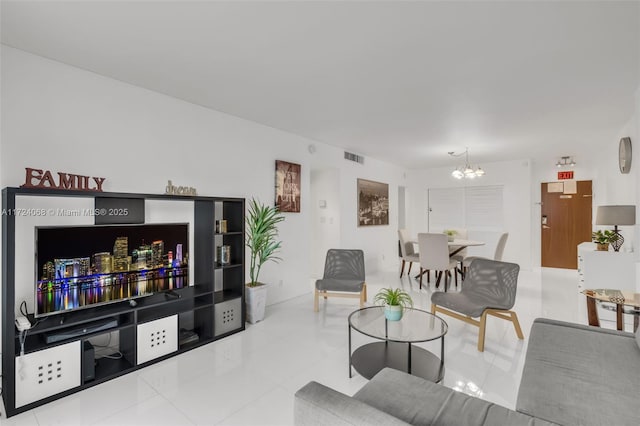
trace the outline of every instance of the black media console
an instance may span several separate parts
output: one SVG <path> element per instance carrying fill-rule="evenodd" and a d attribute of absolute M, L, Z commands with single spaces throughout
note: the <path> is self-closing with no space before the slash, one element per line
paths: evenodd
<path fill-rule="evenodd" d="M 192 268 L 189 286 L 130 300 L 97 306 L 36 319 L 29 314 L 30 323 L 35 324 L 24 336 L 15 327 L 15 313 L 27 293 L 33 295 L 34 282 L 16 281 L 16 268 L 20 267 L 20 277 L 33 276 L 33 267 L 26 272 L 24 256 L 33 256 L 22 249 L 16 254 L 16 235 L 33 235 L 38 220 L 22 221 L 18 215 L 2 214 L 2 397 L 9 417 L 216 340 L 244 330 L 245 307 L 244 298 L 245 269 L 244 248 L 245 200 L 238 198 L 162 195 L 6 188 L 2 192 L 2 209 L 6 212 L 33 205 L 34 198 L 45 207 L 64 207 L 65 200 L 72 198 L 84 199 L 96 208 L 132 209 L 131 223 L 137 223 L 162 211 L 165 202 L 181 201 L 176 209 L 187 209 L 182 215 L 190 218 L 191 236 L 189 262 Z M 216 247 L 230 246 L 230 258 L 223 266 L 215 261 Z M 91 340 L 109 343 L 121 356 L 103 356 L 103 343 L 92 344 Z M 128 223 L 120 217 L 111 220 L 103 217 L 96 221 L 96 225 Z M 33 312 L 33 300 L 26 300 L 29 312 Z M 226 229 L 215 227 L 226 220 Z M 52 225 L 49 217 L 45 225 Z M 19 372 L 15 365 L 22 365 Z"/>

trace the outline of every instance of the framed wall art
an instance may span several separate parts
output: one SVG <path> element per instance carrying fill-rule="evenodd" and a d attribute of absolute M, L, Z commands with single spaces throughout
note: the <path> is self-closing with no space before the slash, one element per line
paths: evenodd
<path fill-rule="evenodd" d="M 275 165 L 275 206 L 282 212 L 291 212 L 300 213 L 301 182 L 301 165 L 280 160 L 276 160 Z"/>
<path fill-rule="evenodd" d="M 357 179 L 358 215 L 358 226 L 389 225 L 389 184 L 362 179 Z"/>

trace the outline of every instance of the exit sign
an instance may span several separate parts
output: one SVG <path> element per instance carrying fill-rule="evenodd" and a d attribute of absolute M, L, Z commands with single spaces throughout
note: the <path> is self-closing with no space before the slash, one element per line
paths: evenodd
<path fill-rule="evenodd" d="M 559 171 L 557 177 L 558 175 L 558 180 L 562 180 L 573 179 L 574 177 L 574 172 L 572 171 Z"/>

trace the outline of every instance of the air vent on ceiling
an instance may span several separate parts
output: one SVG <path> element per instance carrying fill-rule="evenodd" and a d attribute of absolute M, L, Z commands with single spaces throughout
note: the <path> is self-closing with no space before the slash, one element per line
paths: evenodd
<path fill-rule="evenodd" d="M 360 164 L 364 164 L 364 156 L 362 156 L 352 153 L 345 151 L 344 154 L 344 158 L 347 160 L 359 163 Z"/>

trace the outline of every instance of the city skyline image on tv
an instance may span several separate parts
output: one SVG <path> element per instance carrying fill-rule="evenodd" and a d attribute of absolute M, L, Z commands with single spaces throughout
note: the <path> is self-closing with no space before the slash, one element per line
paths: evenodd
<path fill-rule="evenodd" d="M 189 263 L 188 242 L 188 224 L 153 224 L 149 225 L 49 227 L 36 227 L 36 316 L 46 315 L 148 295 L 160 291 L 171 290 L 188 286 Z"/>

